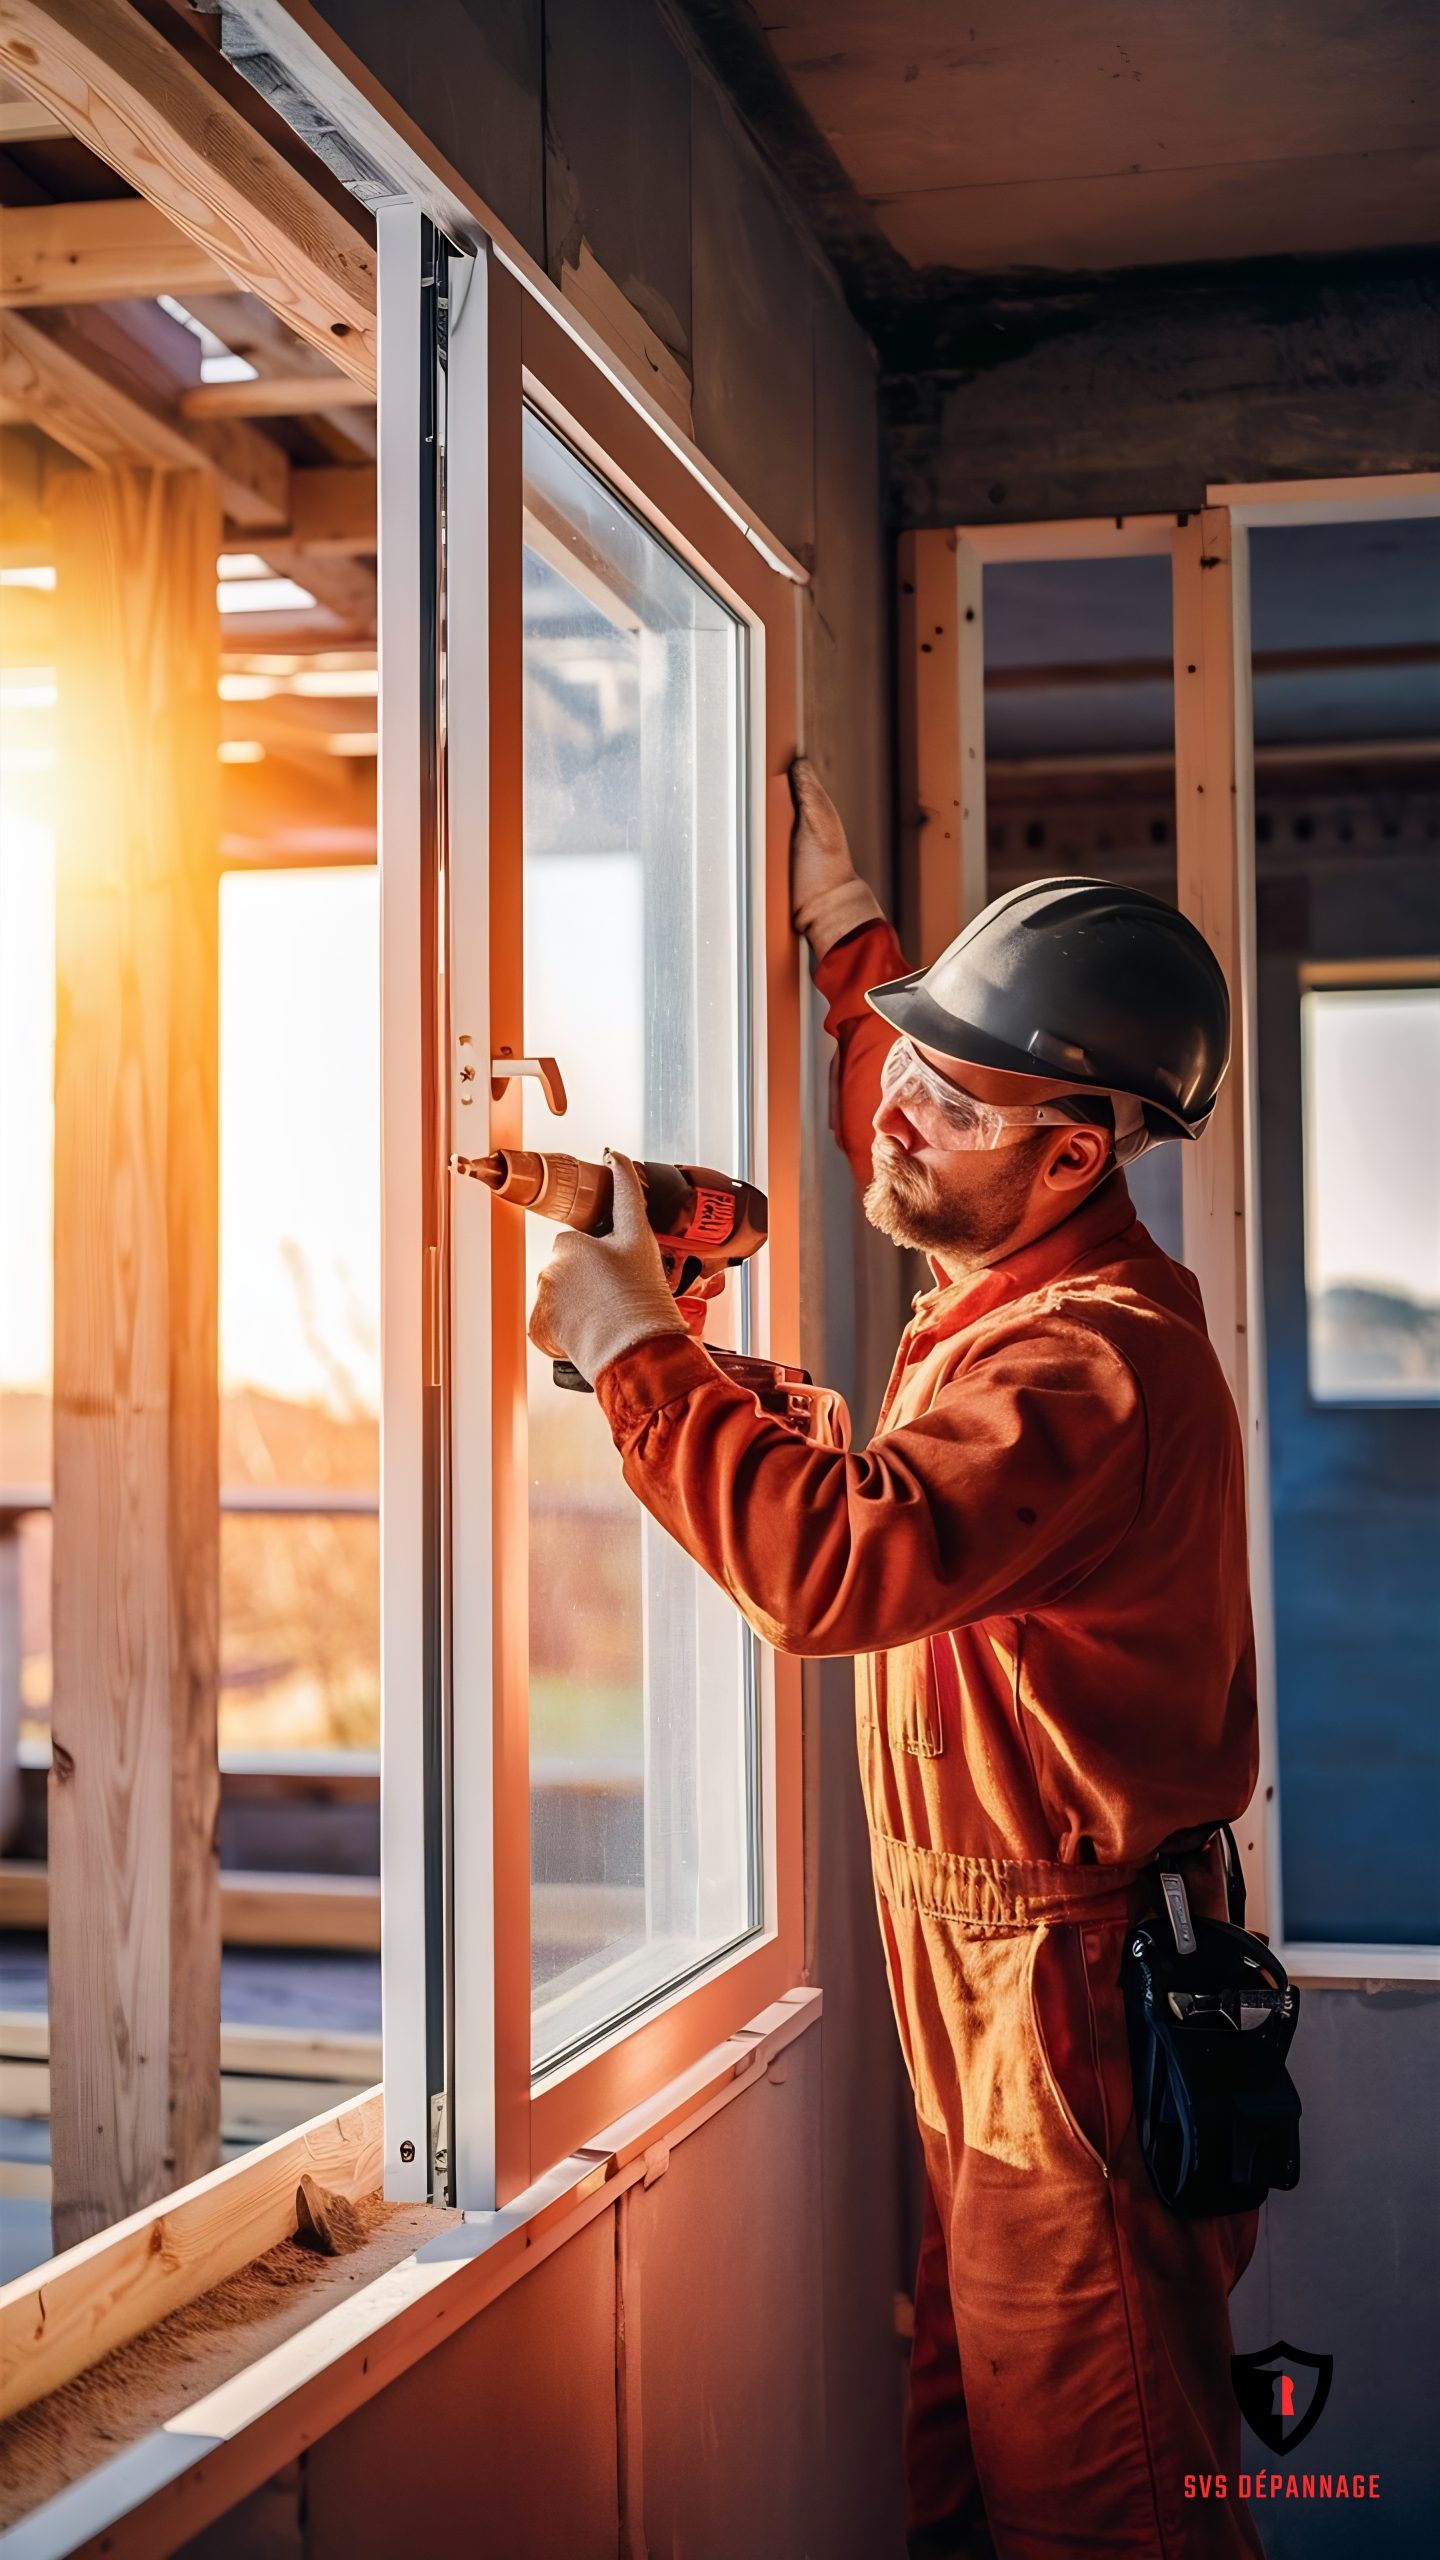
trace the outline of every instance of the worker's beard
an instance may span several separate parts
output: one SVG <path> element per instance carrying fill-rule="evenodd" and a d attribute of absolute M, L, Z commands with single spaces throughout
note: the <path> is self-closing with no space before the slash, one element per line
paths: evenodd
<path fill-rule="evenodd" d="M 937 1253 L 954 1273 L 987 1267 L 1017 1230 L 1028 1206 L 1039 1158 L 1048 1141 L 1043 1131 L 1003 1149 L 965 1155 L 965 1163 L 976 1168 L 976 1179 L 962 1188 L 942 1190 L 931 1172 L 903 1153 L 888 1154 L 878 1160 L 863 1202 L 868 1221 L 898 1245 Z"/>

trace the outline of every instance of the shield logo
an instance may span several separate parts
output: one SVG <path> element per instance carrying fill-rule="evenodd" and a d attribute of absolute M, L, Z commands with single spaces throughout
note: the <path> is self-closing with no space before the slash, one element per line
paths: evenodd
<path fill-rule="evenodd" d="M 1288 2454 L 1298 2447 L 1315 2427 L 1327 2403 L 1334 2369 L 1331 2354 L 1311 2354 L 1281 2341 L 1267 2348 L 1231 2358 L 1233 2388 L 1244 2419 L 1261 2442 L 1275 2455 Z"/>

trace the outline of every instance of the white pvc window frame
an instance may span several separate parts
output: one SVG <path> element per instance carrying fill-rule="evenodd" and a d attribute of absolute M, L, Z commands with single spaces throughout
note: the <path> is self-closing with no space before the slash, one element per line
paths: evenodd
<path fill-rule="evenodd" d="M 1231 987 L 1236 1032 L 1232 1068 L 1202 1147 L 1183 1151 L 1183 1253 L 1201 1285 L 1210 1333 L 1235 1398 L 1245 1439 L 1260 1722 L 1260 1778 L 1238 1833 L 1246 1871 L 1250 1925 L 1266 1933 L 1294 1977 L 1312 1982 L 1440 1979 L 1440 1947 L 1313 1945 L 1287 1942 L 1283 1914 L 1268 1450 L 1256 1128 L 1254 778 L 1248 549 L 1249 528 L 1395 520 L 1440 514 L 1440 472 L 1337 480 L 1210 486 L 1203 508 L 1184 513 L 945 528 L 900 537 L 898 607 L 902 821 L 918 883 L 921 951 L 932 957 L 984 903 L 986 878 L 983 575 L 985 565 L 1169 554 L 1172 571 L 1177 902 L 1216 948 Z"/>
<path fill-rule="evenodd" d="M 792 1987 L 804 1966 L 799 1665 L 761 1653 L 751 1693 L 758 1719 L 757 1925 L 597 2036 L 573 2062 L 537 2076 L 530 2071 L 530 1821 L 523 1583 L 506 1523 L 526 1510 L 523 1438 L 516 1440 L 514 1355 L 515 1227 L 479 1185 L 442 1174 L 447 1155 L 520 1140 L 515 1085 L 491 1111 L 491 1057 L 526 1052 L 519 1012 L 519 560 L 523 533 L 522 406 L 537 407 L 733 611 L 747 632 L 743 735 L 752 1175 L 772 1196 L 772 1241 L 749 1279 L 755 1347 L 787 1350 L 798 1335 L 798 1161 L 785 1094 L 799 1089 L 798 980 L 776 966 L 792 950 L 782 861 L 788 825 L 779 774 L 794 745 L 798 572 L 661 439 L 618 379 L 488 243 L 450 258 L 445 362 L 436 413 L 444 448 L 443 824 L 427 871 L 427 772 L 436 747 L 426 710 L 427 474 L 418 286 L 427 216 L 409 202 L 380 211 L 381 779 L 384 1418 L 382 1432 L 383 1953 L 387 2195 L 493 2211 Z"/>

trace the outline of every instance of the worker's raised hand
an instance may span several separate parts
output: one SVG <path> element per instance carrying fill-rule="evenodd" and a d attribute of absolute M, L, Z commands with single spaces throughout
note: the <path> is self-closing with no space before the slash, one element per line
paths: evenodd
<path fill-rule="evenodd" d="M 856 926 L 879 917 L 883 913 L 872 891 L 855 870 L 841 818 L 808 758 L 796 757 L 788 769 L 796 814 L 791 843 L 791 906 L 793 927 L 806 936 L 816 961 Z"/>
<path fill-rule="evenodd" d="M 614 1188 L 611 1232 L 599 1237 L 566 1228 L 558 1237 L 552 1257 L 541 1272 L 528 1327 L 530 1341 L 552 1358 L 568 1358 L 590 1383 L 621 1352 L 660 1334 L 686 1334 L 687 1328 L 666 1280 L 659 1248 L 648 1222 L 643 1189 L 631 1159 L 607 1150 Z"/>

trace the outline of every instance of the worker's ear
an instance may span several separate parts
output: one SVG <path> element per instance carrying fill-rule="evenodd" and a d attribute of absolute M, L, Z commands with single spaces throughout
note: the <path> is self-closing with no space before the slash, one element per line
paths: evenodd
<path fill-rule="evenodd" d="M 1043 1179 L 1047 1185 L 1059 1191 L 1077 1191 L 1092 1187 L 1105 1169 L 1112 1152 L 1112 1139 L 1109 1132 L 1090 1124 L 1076 1123 L 1065 1132 L 1048 1158 Z"/>

